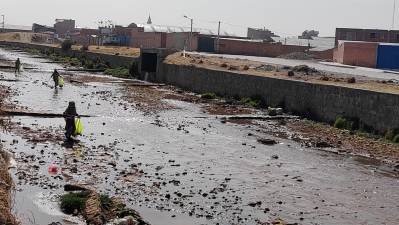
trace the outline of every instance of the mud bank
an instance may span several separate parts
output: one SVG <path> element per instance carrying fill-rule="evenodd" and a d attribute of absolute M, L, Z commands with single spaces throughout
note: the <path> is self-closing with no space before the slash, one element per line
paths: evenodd
<path fill-rule="evenodd" d="M 15 218 L 11 211 L 13 201 L 11 195 L 14 188 L 14 185 L 11 177 L 8 172 L 9 161 L 9 157 L 7 153 L 6 152 L 2 150 L 2 146 L 0 144 L 0 200 L 1 198 L 0 205 L 0 224 L 11 225 L 16 225 L 17 223 Z"/>
<path fill-rule="evenodd" d="M 244 74 L 240 73 L 215 70 L 190 66 L 162 63 L 157 73 L 153 78 L 155 82 L 165 83 L 177 86 L 184 89 L 200 93 L 211 92 L 215 93 L 221 96 L 254 97 L 260 98 L 268 105 L 282 107 L 288 112 L 300 115 L 316 120 L 330 123 L 336 120 L 337 117 L 341 116 L 358 119 L 364 125 L 372 128 L 381 133 L 385 133 L 388 129 L 395 129 L 399 127 L 399 95 L 351 88 L 332 85 L 326 85 L 310 83 L 306 82 Z"/>
<path fill-rule="evenodd" d="M 38 44 L 26 43 L 14 42 L 10 42 L 0 41 L 0 45 L 10 47 L 26 49 L 31 48 L 29 49 L 34 49 L 38 50 L 43 53 L 47 53 L 51 54 L 54 53 L 58 55 L 70 57 L 75 57 L 79 59 L 98 60 L 103 62 L 113 68 L 123 67 L 126 68 L 130 68 L 131 65 L 137 62 L 138 59 L 133 57 L 114 55 L 98 53 L 81 51 L 79 50 L 75 50 L 63 51 L 61 48 L 43 45 Z"/>

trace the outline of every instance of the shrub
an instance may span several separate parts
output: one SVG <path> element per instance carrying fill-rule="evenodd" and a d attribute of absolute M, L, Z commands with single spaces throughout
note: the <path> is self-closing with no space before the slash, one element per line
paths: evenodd
<path fill-rule="evenodd" d="M 86 200 L 87 200 L 88 196 L 88 192 L 79 192 L 77 193 L 68 193 L 62 196 L 61 197 L 61 210 L 66 214 L 73 214 L 75 210 L 79 212 L 80 212 L 84 209 Z"/>
<path fill-rule="evenodd" d="M 211 99 L 209 100 L 213 99 L 216 99 L 217 97 L 218 96 L 214 93 L 205 93 L 201 95 L 201 98 L 204 99 Z"/>
<path fill-rule="evenodd" d="M 105 74 L 111 75 L 115 77 L 124 78 L 129 78 L 130 76 L 130 74 L 129 69 L 121 67 L 117 68 L 109 68 L 105 70 Z"/>
<path fill-rule="evenodd" d="M 385 134 L 385 139 L 392 141 L 393 141 L 396 135 L 395 131 L 393 129 L 389 129 Z"/>
<path fill-rule="evenodd" d="M 242 98 L 240 101 L 240 103 L 248 106 L 255 107 L 255 108 L 260 107 L 261 103 L 261 101 L 257 99 L 246 98 Z"/>
<path fill-rule="evenodd" d="M 26 50 L 27 52 L 33 55 L 40 55 L 41 53 L 39 50 L 30 48 Z"/>
<path fill-rule="evenodd" d="M 71 40 L 64 40 L 61 45 L 61 47 L 63 51 L 67 51 L 71 50 L 73 43 Z"/>
<path fill-rule="evenodd" d="M 334 127 L 340 129 L 344 129 L 352 131 L 360 129 L 359 128 L 359 122 L 355 119 L 348 118 L 344 117 L 338 117 L 335 122 L 334 125 Z"/>
<path fill-rule="evenodd" d="M 100 196 L 100 200 L 101 206 L 102 208 L 107 210 L 111 208 L 111 206 L 112 202 L 110 197 L 107 195 L 103 194 L 101 195 Z"/>
<path fill-rule="evenodd" d="M 395 143 L 399 143 L 399 134 L 395 136 L 392 141 Z"/>

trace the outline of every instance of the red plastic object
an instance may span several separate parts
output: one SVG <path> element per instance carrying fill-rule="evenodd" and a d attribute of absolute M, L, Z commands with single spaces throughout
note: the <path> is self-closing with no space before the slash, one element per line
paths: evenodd
<path fill-rule="evenodd" d="M 49 164 L 48 171 L 50 174 L 57 174 L 58 172 L 58 167 L 56 165 L 52 164 L 50 166 Z"/>

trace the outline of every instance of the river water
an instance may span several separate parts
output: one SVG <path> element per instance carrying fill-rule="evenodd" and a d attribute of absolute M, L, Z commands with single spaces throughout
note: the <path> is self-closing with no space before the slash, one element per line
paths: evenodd
<path fill-rule="evenodd" d="M 94 116 L 82 119 L 85 129 L 79 144 L 72 149 L 61 147 L 62 141 L 31 143 L 19 133 L 0 133 L 3 146 L 14 154 L 17 165 L 12 171 L 17 186 L 14 210 L 24 224 L 47 224 L 51 222 L 66 224 L 80 223 L 75 219 L 64 215 L 58 210 L 57 196 L 62 193 L 63 184 L 74 181 L 91 185 L 101 192 L 122 197 L 132 207 L 141 213 L 143 217 L 153 225 L 238 224 L 258 224 L 280 218 L 290 223 L 307 224 L 399 224 L 399 181 L 398 174 L 384 169 L 384 165 L 374 161 L 357 157 L 341 156 L 303 147 L 290 140 L 278 139 L 279 144 L 268 147 L 257 142 L 257 137 L 271 138 L 256 126 L 222 123 L 214 116 L 206 114 L 199 105 L 175 100 L 164 100 L 174 108 L 150 114 L 143 112 L 133 104 L 123 100 L 125 88 L 119 84 L 91 83 L 87 85 L 66 83 L 65 87 L 56 91 L 43 83 L 47 83 L 54 68 L 62 69 L 61 65 L 45 63 L 46 59 L 38 59 L 24 53 L 0 49 L 0 55 L 9 59 L 21 58 L 21 61 L 38 69 L 21 72 L 18 78 L 25 82 L 0 82 L 4 85 L 9 86 L 18 93 L 12 100 L 18 105 L 37 111 L 63 113 L 69 101 L 76 101 L 78 113 Z M 62 136 L 63 119 L 46 119 L 23 117 L 15 117 L 12 121 L 28 128 Z M 46 168 L 53 163 L 59 166 L 62 172 L 57 175 L 49 175 Z M 16 78 L 12 72 L 0 71 L 0 75 L 5 78 Z"/>

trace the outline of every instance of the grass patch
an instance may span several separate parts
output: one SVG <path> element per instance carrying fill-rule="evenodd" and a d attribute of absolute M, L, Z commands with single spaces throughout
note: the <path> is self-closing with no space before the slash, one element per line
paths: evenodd
<path fill-rule="evenodd" d="M 395 136 L 392 140 L 392 142 L 397 143 L 399 143 L 399 134 Z"/>
<path fill-rule="evenodd" d="M 105 70 L 105 74 L 111 75 L 115 77 L 124 78 L 129 78 L 130 76 L 130 74 L 129 69 L 121 67 L 117 68 L 109 68 Z"/>
<path fill-rule="evenodd" d="M 40 51 L 36 49 L 29 48 L 24 51 L 28 52 L 29 54 L 36 55 L 41 55 L 41 52 Z"/>
<path fill-rule="evenodd" d="M 204 99 L 209 99 L 210 100 L 218 98 L 216 97 L 218 96 L 214 93 L 205 93 L 201 95 L 201 98 Z"/>
<path fill-rule="evenodd" d="M 119 207 L 116 211 L 116 216 L 119 218 L 124 218 L 128 216 L 136 216 L 136 214 L 133 210 L 129 209 L 124 206 Z"/>
<path fill-rule="evenodd" d="M 242 98 L 240 101 L 241 104 L 253 107 L 258 108 L 261 106 L 261 100 L 257 99 L 247 98 Z"/>
<path fill-rule="evenodd" d="M 72 214 L 76 211 L 80 212 L 84 210 L 85 204 L 85 203 L 88 198 L 89 193 L 87 192 L 79 192 L 75 193 L 68 193 L 61 196 L 61 210 L 66 214 Z"/>
<path fill-rule="evenodd" d="M 344 117 L 338 117 L 335 122 L 334 125 L 335 128 L 349 130 L 349 131 L 353 131 L 358 129 L 358 123 L 355 121 L 351 119 Z"/>
<path fill-rule="evenodd" d="M 399 129 L 391 129 L 386 132 L 385 135 L 383 135 L 372 128 L 373 127 L 368 126 L 358 119 L 356 118 L 341 117 L 337 117 L 336 121 L 334 123 L 334 127 L 340 129 L 348 130 L 352 134 L 354 134 L 360 137 L 361 137 L 378 140 L 386 141 L 392 143 L 399 143 Z"/>
<path fill-rule="evenodd" d="M 59 62 L 64 64 L 68 64 L 68 65 L 77 67 L 82 65 L 81 61 L 77 58 L 73 57 L 65 57 L 54 54 L 52 54 L 48 57 L 52 60 L 56 62 Z"/>
<path fill-rule="evenodd" d="M 111 207 L 112 201 L 110 197 L 108 196 L 110 195 L 102 194 L 100 195 L 100 199 L 101 207 L 104 209 L 109 210 Z"/>

